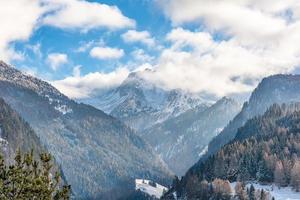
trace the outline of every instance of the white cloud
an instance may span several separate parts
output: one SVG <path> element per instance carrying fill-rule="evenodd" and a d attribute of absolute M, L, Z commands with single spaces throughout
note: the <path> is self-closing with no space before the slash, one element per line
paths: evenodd
<path fill-rule="evenodd" d="M 198 50 L 202 50 L 206 51 L 214 46 L 214 42 L 212 37 L 209 33 L 205 32 L 194 32 L 180 28 L 176 28 L 171 31 L 167 36 L 167 40 L 173 42 L 173 48 L 180 48 L 185 46 L 189 46 L 194 48 Z"/>
<path fill-rule="evenodd" d="M 115 6 L 111 6 L 104 4 L 82 0 L 14 0 L 4 1 L 0 1 L 0 22 L 1 26 L 0 43 L 0 59 L 9 62 L 15 59 L 23 59 L 22 53 L 16 51 L 12 43 L 16 41 L 24 41 L 28 40 L 34 31 L 42 25 L 47 25 L 62 28 L 78 29 L 82 31 L 87 31 L 91 29 L 98 28 L 119 29 L 129 27 L 135 27 L 135 21 L 123 15 L 119 8 Z"/>
<path fill-rule="evenodd" d="M 132 50 L 131 55 L 132 57 L 135 61 L 145 63 L 153 61 L 155 58 L 152 56 L 151 56 L 148 54 L 142 49 L 137 49 L 133 51 Z"/>
<path fill-rule="evenodd" d="M 23 56 L 14 50 L 13 46 L 10 46 L 10 43 L 16 41 L 24 41 L 28 39 L 31 35 L 36 25 L 38 24 L 40 15 L 46 10 L 40 4 L 38 0 L 11 0 L 9 1 L 0 1 L 0 22 L 1 26 L 0 43 L 0 56 L 2 60 L 9 61 L 13 59 L 19 59 Z"/>
<path fill-rule="evenodd" d="M 81 69 L 77 67 L 74 71 L 75 71 L 74 76 L 68 77 L 66 79 L 52 82 L 52 85 L 59 89 L 61 92 L 65 94 L 71 98 L 86 98 L 90 96 L 94 91 L 99 90 L 103 90 L 120 85 L 123 81 L 128 75 L 129 73 L 128 69 L 124 68 L 119 68 L 112 72 L 108 73 L 104 73 L 98 72 L 90 73 L 81 77 L 77 71 Z"/>
<path fill-rule="evenodd" d="M 111 6 L 95 2 L 90 2 L 83 0 L 44 0 L 44 2 L 47 2 L 53 11 L 48 14 L 43 20 L 43 23 L 49 25 L 61 28 L 78 28 L 85 31 L 95 28 L 103 27 L 111 29 L 117 29 L 129 27 L 135 27 L 135 21 L 123 15 L 119 8 L 115 6 Z"/>
<path fill-rule="evenodd" d="M 80 47 L 79 48 L 74 51 L 76 52 L 85 52 L 89 49 L 94 45 L 94 41 L 88 41 L 90 42 L 81 43 Z"/>
<path fill-rule="evenodd" d="M 92 47 L 97 46 L 105 46 L 105 43 L 103 39 L 99 39 L 101 40 L 94 40 L 88 41 L 86 42 L 82 41 L 78 44 L 80 45 L 79 48 L 78 48 L 74 51 L 78 53 L 85 52 L 89 51 Z"/>
<path fill-rule="evenodd" d="M 37 44 L 29 45 L 31 44 L 26 45 L 26 48 L 32 51 L 32 53 L 40 59 L 43 57 L 43 54 L 41 50 L 41 43 L 35 43 Z"/>
<path fill-rule="evenodd" d="M 272 42 L 277 39 L 281 32 L 286 30 L 289 21 L 286 15 L 287 11 L 291 11 L 296 14 L 300 9 L 299 1 L 295 0 L 277 0 L 276 2 L 269 0 L 250 0 L 236 1 L 232 0 L 226 1 L 213 0 L 209 1 L 201 0 L 196 1 L 192 0 L 162 0 L 161 3 L 167 16 L 171 19 L 175 26 L 188 22 L 195 22 L 199 24 L 203 22 L 210 31 L 222 31 L 230 36 L 238 38 L 244 42 L 258 42 L 267 40 Z M 292 21 L 298 20 L 294 14 L 292 16 Z"/>
<path fill-rule="evenodd" d="M 73 70 L 73 76 L 76 77 L 80 77 L 81 73 L 81 67 L 83 66 L 78 65 L 74 67 Z"/>
<path fill-rule="evenodd" d="M 52 53 L 48 55 L 47 60 L 48 63 L 52 69 L 52 70 L 56 71 L 59 67 L 67 63 L 68 63 L 68 56 L 66 54 L 58 53 Z"/>
<path fill-rule="evenodd" d="M 273 44 L 264 48 L 249 45 L 245 46 L 241 45 L 240 41 L 236 39 L 232 39 L 225 41 L 214 41 L 209 33 L 205 32 L 192 32 L 181 28 L 177 28 L 170 32 L 166 38 L 174 43 L 170 48 L 164 50 L 160 57 L 154 73 L 146 73 L 145 77 L 152 81 L 170 89 L 179 88 L 193 92 L 200 92 L 211 93 L 220 96 L 243 92 L 250 92 L 256 85 L 260 79 L 271 74 L 292 72 L 300 63 L 300 57 L 299 59 L 300 48 L 294 45 L 292 41 L 300 41 L 300 36 L 291 34 L 293 32 L 289 30 L 289 36 L 283 37 L 281 41 L 277 41 L 277 45 Z M 185 50 L 186 45 L 192 48 L 189 51 Z"/>
<path fill-rule="evenodd" d="M 108 59 L 118 59 L 124 56 L 124 51 L 125 50 L 116 48 L 108 47 L 95 47 L 90 51 L 90 55 L 91 57 L 103 60 Z"/>
<path fill-rule="evenodd" d="M 153 37 L 151 37 L 151 34 L 147 31 L 143 31 L 139 32 L 135 30 L 129 30 L 121 36 L 124 41 L 128 43 L 140 42 L 147 45 L 147 46 L 151 47 L 155 45 L 155 41 Z"/>
<path fill-rule="evenodd" d="M 275 2 L 268 0 L 221 1 L 217 0 L 207 1 L 201 0 L 197 1 L 191 0 L 164 0 L 159 2 L 161 3 L 167 16 L 172 20 L 174 27 L 166 37 L 167 40 L 171 42 L 171 46 L 163 50 L 156 64 L 154 73 L 145 73 L 145 78 L 164 87 L 172 89 L 179 88 L 195 92 L 202 92 L 214 94 L 218 96 L 229 95 L 233 93 L 250 92 L 263 77 L 273 74 L 282 73 L 290 73 L 300 66 L 300 46 L 295 44 L 300 43 L 300 19 L 299 17 L 300 5 L 299 1 L 289 0 L 279 0 Z M 201 25 L 201 31 L 193 31 L 181 28 L 180 26 L 191 22 Z"/>

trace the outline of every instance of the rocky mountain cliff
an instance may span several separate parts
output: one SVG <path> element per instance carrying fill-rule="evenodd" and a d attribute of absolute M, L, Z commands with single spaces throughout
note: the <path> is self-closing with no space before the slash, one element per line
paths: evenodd
<path fill-rule="evenodd" d="M 0 96 L 27 121 L 28 121 L 48 150 L 53 154 L 57 161 L 61 166 L 67 181 L 72 185 L 73 192 L 77 198 L 114 199 L 126 192 L 128 184 L 123 183 L 134 182 L 134 178 L 147 178 L 160 182 L 168 181 L 170 177 L 170 173 L 161 160 L 154 152 L 149 145 L 142 140 L 133 130 L 129 128 L 118 120 L 91 106 L 83 104 L 79 104 L 65 96 L 49 84 L 33 77 L 22 74 L 21 72 L 1 62 L 0 65 Z"/>

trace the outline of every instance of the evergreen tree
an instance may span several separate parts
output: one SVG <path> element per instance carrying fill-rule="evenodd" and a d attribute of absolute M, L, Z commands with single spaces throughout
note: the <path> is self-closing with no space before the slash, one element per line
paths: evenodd
<path fill-rule="evenodd" d="M 251 184 L 249 192 L 249 196 L 248 194 L 249 198 L 249 200 L 256 200 L 255 195 L 255 189 L 253 185 Z"/>
<path fill-rule="evenodd" d="M 24 155 L 18 150 L 15 157 L 15 163 L 9 166 L 5 165 L 5 162 L 2 156 L 0 156 L 0 199 L 7 200 L 29 200 L 33 199 L 50 200 L 65 200 L 69 199 L 70 195 L 70 186 L 60 186 L 61 181 L 59 173 L 55 173 L 54 177 L 52 177 L 52 158 L 50 154 L 45 153 L 40 155 L 40 163 L 34 159 L 33 151 Z"/>
<path fill-rule="evenodd" d="M 259 163 L 258 167 L 258 171 L 256 176 L 257 176 L 258 181 L 263 182 L 263 183 L 266 182 L 272 182 L 273 180 L 273 172 L 269 169 L 265 160 L 266 159 L 262 159 Z"/>

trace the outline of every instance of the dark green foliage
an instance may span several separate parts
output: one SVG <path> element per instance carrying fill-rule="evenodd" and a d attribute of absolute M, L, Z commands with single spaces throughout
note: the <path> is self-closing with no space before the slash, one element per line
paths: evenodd
<path fill-rule="evenodd" d="M 20 150 L 24 152 L 28 152 L 32 149 L 34 149 L 34 154 L 38 155 L 45 150 L 41 143 L 39 139 L 28 123 L 23 120 L 16 111 L 15 111 L 0 97 L 0 137 L 2 140 L 2 147 L 0 151 L 2 153 L 6 160 L 13 160 L 15 155 L 14 154 L 16 149 L 20 148 Z"/>
<path fill-rule="evenodd" d="M 250 186 L 248 197 L 249 195 L 249 200 L 255 200 L 255 189 L 253 185 Z"/>
<path fill-rule="evenodd" d="M 60 174 L 56 173 L 52 178 L 52 157 L 50 154 L 44 153 L 40 155 L 40 161 L 36 161 L 34 158 L 33 152 L 22 155 L 20 151 L 17 151 L 14 164 L 7 166 L 2 156 L 0 156 L 0 199 L 7 200 L 29 200 L 33 199 L 50 200 L 66 200 L 70 198 L 70 186 L 64 185 L 66 186 L 60 186 L 61 179 Z"/>
<path fill-rule="evenodd" d="M 284 106 L 273 105 L 263 116 L 252 119 L 247 122 L 244 127 L 240 128 L 234 141 L 223 147 L 220 151 L 196 168 L 189 172 L 192 174 L 197 171 L 201 179 L 213 180 L 215 178 L 227 179 L 231 181 L 241 180 L 246 181 L 257 180 L 263 183 L 270 183 L 274 182 L 274 173 L 277 162 L 283 163 L 284 177 L 288 183 L 290 179 L 290 169 L 300 158 L 300 134 L 299 130 L 300 111 L 292 112 L 290 108 L 295 106 Z"/>
<path fill-rule="evenodd" d="M 263 116 L 256 117 L 250 120 L 242 127 L 238 131 L 235 139 L 225 146 L 214 155 L 208 158 L 207 160 L 192 168 L 180 182 L 180 190 L 186 192 L 194 190 L 187 187 L 194 187 L 189 184 L 190 180 L 194 180 L 196 176 L 199 181 L 205 180 L 212 181 L 218 178 L 232 182 L 237 181 L 258 181 L 262 183 L 274 183 L 280 186 L 285 186 L 290 185 L 296 190 L 300 190 L 300 117 L 299 104 L 284 105 L 280 106 L 276 104 L 269 108 Z M 253 188 L 250 188 L 248 194 L 253 200 Z"/>

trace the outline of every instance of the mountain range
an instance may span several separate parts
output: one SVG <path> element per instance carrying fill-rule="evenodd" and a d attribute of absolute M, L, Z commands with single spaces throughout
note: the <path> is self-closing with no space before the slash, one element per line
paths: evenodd
<path fill-rule="evenodd" d="M 41 142 L 54 157 L 63 170 L 67 182 L 72 185 L 72 189 L 76 198 L 93 199 L 115 199 L 127 192 L 130 183 L 134 184 L 135 178 L 148 178 L 159 182 L 166 183 L 170 180 L 171 174 L 162 160 L 155 154 L 150 145 L 145 142 L 130 128 L 117 119 L 89 105 L 76 103 L 65 96 L 49 84 L 41 80 L 24 74 L 1 61 L 0 66 L 0 97 L 15 110 L 29 123 L 40 139 Z"/>
<path fill-rule="evenodd" d="M 180 176 L 184 174 L 194 163 L 198 161 L 201 156 L 206 153 L 208 144 L 228 123 L 240 110 L 240 104 L 230 98 L 224 97 L 212 105 L 207 107 L 196 107 L 185 112 L 176 117 L 170 118 L 163 122 L 159 123 L 144 131 L 144 135 L 142 137 L 152 145 L 173 172 Z"/>
<path fill-rule="evenodd" d="M 191 168 L 187 172 L 180 181 L 175 181 L 171 190 L 167 193 L 163 199 L 173 199 L 175 193 L 176 199 L 203 199 L 203 193 L 201 184 L 207 184 L 202 181 L 208 181 L 208 185 L 214 183 L 209 183 L 221 179 L 233 182 L 239 181 L 254 182 L 265 184 L 275 184 L 281 187 L 291 187 L 298 191 L 300 187 L 300 176 L 299 172 L 300 168 L 299 145 L 299 116 L 300 107 L 299 103 L 300 99 L 299 87 L 300 79 L 300 75 L 276 75 L 264 78 L 251 95 L 249 101 L 244 104 L 242 109 L 234 118 L 209 144 L 208 152 Z M 222 182 L 222 187 L 226 187 L 226 182 Z M 213 190 L 210 195 L 217 191 Z"/>
<path fill-rule="evenodd" d="M 0 145 L 2 153 L 11 162 L 15 152 L 19 147 L 23 152 L 33 149 L 36 154 L 48 150 L 54 157 L 56 163 L 64 175 L 65 181 L 72 186 L 73 194 L 76 199 L 126 199 L 126 196 L 133 197 L 140 196 L 133 192 L 136 179 L 145 179 L 165 185 L 169 185 L 173 175 L 183 176 L 182 180 L 176 182 L 164 198 L 176 195 L 180 198 L 194 198 L 195 192 L 193 186 L 204 180 L 213 181 L 218 178 L 233 181 L 254 181 L 279 184 L 283 186 L 296 186 L 291 178 L 292 168 L 298 166 L 298 136 L 300 101 L 300 75 L 276 75 L 264 78 L 252 93 L 248 101 L 242 107 L 233 99 L 226 97 L 214 101 L 201 95 L 178 90 L 170 90 L 159 87 L 143 78 L 142 72 L 134 72 L 119 86 L 86 99 L 80 99 L 80 103 L 65 96 L 50 84 L 39 79 L 23 73 L 1 61 L 0 64 Z M 287 163 L 291 164 L 289 174 L 281 183 L 278 178 L 277 165 L 286 167 Z"/>
<path fill-rule="evenodd" d="M 106 91 L 100 95 L 81 100 L 101 109 L 117 118 L 136 130 L 139 135 L 147 142 L 151 144 L 156 151 L 174 173 L 181 176 L 207 151 L 207 145 L 228 123 L 240 110 L 240 105 L 232 99 L 225 97 L 216 102 L 208 98 L 205 98 L 199 94 L 190 93 L 180 90 L 167 90 L 145 79 L 143 75 L 144 71 L 132 72 L 123 82 L 119 87 Z M 151 73 L 151 70 L 146 70 L 147 73 Z"/>
<path fill-rule="evenodd" d="M 103 93 L 97 94 L 85 99 L 81 99 L 82 102 L 92 105 L 117 118 L 136 130 L 140 133 L 146 129 L 151 127 L 156 124 L 165 121 L 165 120 L 179 115 L 188 110 L 198 107 L 207 107 L 211 102 L 196 94 L 189 93 L 181 90 L 168 90 L 158 86 L 151 82 L 146 80 L 143 76 L 143 71 L 131 72 L 128 77 L 124 80 L 122 84 L 116 88 L 113 88 Z M 147 68 L 147 73 L 152 73 Z"/>

